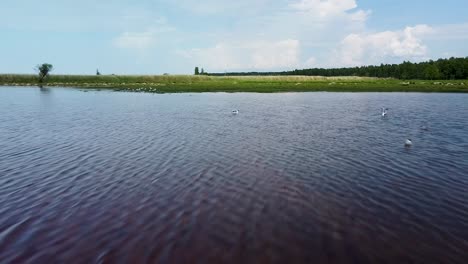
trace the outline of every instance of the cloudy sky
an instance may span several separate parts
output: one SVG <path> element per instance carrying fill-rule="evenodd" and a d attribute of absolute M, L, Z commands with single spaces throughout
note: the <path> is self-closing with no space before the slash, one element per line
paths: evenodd
<path fill-rule="evenodd" d="M 73 74 L 94 74 L 97 68 L 104 74 L 133 74 L 192 73 L 195 66 L 199 66 L 210 72 L 239 71 L 270 71 L 317 67 L 335 67 L 400 62 L 404 60 L 418 61 L 453 56 L 468 57 L 468 0 L 431 1 L 427 0 L 199 0 L 99 0 L 3 0 L 0 9 L 0 73 L 32 73 L 35 65 L 44 62 L 53 63 L 56 73 Z"/>

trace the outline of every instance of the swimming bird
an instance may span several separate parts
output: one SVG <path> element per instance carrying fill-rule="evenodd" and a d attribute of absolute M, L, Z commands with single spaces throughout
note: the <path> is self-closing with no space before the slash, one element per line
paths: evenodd
<path fill-rule="evenodd" d="M 232 114 L 239 114 L 239 110 L 235 109 L 237 110 L 232 110 Z"/>
<path fill-rule="evenodd" d="M 406 139 L 405 143 L 405 147 L 411 147 L 413 144 L 411 139 Z"/>
<path fill-rule="evenodd" d="M 425 131 L 429 131 L 429 128 L 426 126 L 421 126 L 421 130 Z"/>
<path fill-rule="evenodd" d="M 382 117 L 388 116 L 387 115 L 388 108 L 382 108 Z"/>

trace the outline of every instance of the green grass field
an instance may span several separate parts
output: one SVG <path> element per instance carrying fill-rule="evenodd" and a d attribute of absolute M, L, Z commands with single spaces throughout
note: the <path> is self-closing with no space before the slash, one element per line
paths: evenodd
<path fill-rule="evenodd" d="M 468 93 L 468 80 L 433 81 L 423 80 L 416 80 L 406 81 L 394 79 L 384 79 L 360 77 L 325 77 L 303 76 L 260 76 L 226 77 L 180 75 L 129 76 L 109 75 L 50 75 L 42 85 L 54 87 L 70 87 L 96 89 L 110 89 L 122 91 L 165 93 L 194 92 L 259 92 L 263 93 L 282 92 L 306 92 L 319 91 L 342 92 L 449 92 Z M 7 86 L 38 86 L 37 75 L 26 75 L 4 74 L 0 76 L 0 85 Z"/>

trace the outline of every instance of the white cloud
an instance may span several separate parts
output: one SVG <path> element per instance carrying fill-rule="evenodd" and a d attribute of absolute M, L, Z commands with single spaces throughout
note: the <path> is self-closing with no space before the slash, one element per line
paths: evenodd
<path fill-rule="evenodd" d="M 157 33 L 152 30 L 141 32 L 125 32 L 121 34 L 121 35 L 114 39 L 114 45 L 120 48 L 130 49 L 143 50 L 147 49 L 151 47 L 156 43 L 157 39 Z"/>
<path fill-rule="evenodd" d="M 423 60 L 430 57 L 429 46 L 438 35 L 448 39 L 455 38 L 464 39 L 468 28 L 467 24 L 436 27 L 421 25 L 391 31 L 369 32 L 367 21 L 372 12 L 359 8 L 357 0 L 294 0 L 274 1 L 270 0 L 248 1 L 209 0 L 201 2 L 196 2 L 189 0 L 160 0 L 197 15 L 219 15 L 228 16 L 233 13 L 238 14 L 239 18 L 228 30 L 222 30 L 215 25 L 216 31 L 182 32 L 171 35 L 182 43 L 191 43 L 192 47 L 176 49 L 180 65 L 187 65 L 187 69 L 197 65 L 205 67 L 209 71 L 240 71 L 285 70 L 297 68 L 328 67 L 350 66 L 398 62 L 405 60 Z M 142 20 L 134 11 L 128 17 L 130 21 L 122 21 L 123 25 L 136 25 L 127 29 L 113 41 L 116 47 L 141 51 L 153 50 L 158 43 L 171 41 L 158 30 L 168 24 L 165 20 L 152 21 L 152 15 L 147 13 Z"/>
<path fill-rule="evenodd" d="M 240 16 L 249 13 L 256 13 L 262 10 L 266 6 L 264 5 L 270 4 L 274 0 L 258 0 L 254 1 L 246 0 L 239 0 L 235 1 L 229 0 L 206 0 L 202 1 L 184 0 L 162 0 L 162 1 L 182 8 L 196 14 L 205 15 L 214 15 L 221 14 L 226 15 L 235 14 L 236 16 Z"/>
<path fill-rule="evenodd" d="M 214 36 L 209 36 L 203 40 L 207 42 L 211 41 L 218 44 L 202 48 L 180 51 L 178 52 L 195 65 L 203 65 L 210 71 L 265 70 L 283 70 L 317 66 L 316 54 L 329 47 L 331 43 L 335 43 L 341 40 L 343 35 L 348 34 L 354 31 L 363 29 L 370 11 L 357 9 L 357 4 L 355 0 L 304 0 L 300 1 L 284 1 L 281 8 L 270 8 L 266 15 L 254 16 L 240 20 L 230 32 L 221 32 Z M 244 5 L 251 2 L 241 0 L 237 5 Z M 179 4 L 187 1 L 178 0 Z M 303 50 L 307 57 L 302 57 Z M 270 0 L 263 0 L 264 4 Z"/>
<path fill-rule="evenodd" d="M 315 13 L 323 17 L 330 15 L 342 13 L 356 8 L 357 4 L 355 0 L 300 0 L 302 1 L 291 3 L 290 7 L 303 12 L 308 12 Z"/>
<path fill-rule="evenodd" d="M 300 65 L 300 41 L 292 39 L 287 39 L 278 41 L 269 41 L 260 40 L 254 41 L 246 41 L 234 43 L 227 43 L 225 42 L 219 43 L 213 47 L 202 49 L 193 49 L 189 51 L 179 51 L 179 54 L 188 59 L 192 60 L 194 64 L 201 65 L 211 71 L 240 70 L 244 69 L 253 70 L 267 70 L 287 68 L 293 68 Z"/>
<path fill-rule="evenodd" d="M 355 0 L 302 0 L 288 4 L 292 9 L 296 11 L 307 15 L 311 18 L 315 20 L 318 18 L 322 20 L 326 19 L 330 19 L 345 18 L 351 21 L 360 22 L 366 21 L 368 17 L 371 12 L 370 10 L 365 10 L 357 9 L 358 6 Z"/>
<path fill-rule="evenodd" d="M 403 30 L 397 31 L 387 31 L 369 34 L 350 34 L 343 39 L 335 53 L 334 57 L 330 64 L 336 66 L 352 66 L 368 64 L 378 64 L 392 59 L 422 59 L 426 57 L 428 52 L 427 46 L 423 43 L 422 38 L 434 31 L 432 28 L 426 25 L 419 25 L 414 27 L 407 27 Z"/>
<path fill-rule="evenodd" d="M 350 15 L 350 19 L 351 21 L 360 22 L 365 22 L 368 18 L 369 16 L 372 12 L 369 10 L 363 11 L 365 10 L 359 10 L 351 14 Z"/>
<path fill-rule="evenodd" d="M 249 47 L 252 51 L 252 62 L 253 68 L 258 69 L 267 69 L 278 68 L 282 67 L 289 68 L 298 65 L 300 58 L 299 59 L 300 51 L 300 44 L 298 40 L 287 39 L 282 41 L 270 43 L 266 42 L 260 42 L 254 43 Z"/>
<path fill-rule="evenodd" d="M 308 58 L 302 66 L 305 68 L 313 68 L 317 66 L 317 59 L 315 57 L 312 57 Z"/>
<path fill-rule="evenodd" d="M 139 16 L 131 15 L 127 15 L 123 17 L 123 21 L 126 21 L 125 26 L 129 29 L 123 32 L 113 40 L 113 44 L 118 48 L 127 49 L 143 52 L 153 47 L 157 44 L 163 33 L 171 32 L 175 30 L 174 28 L 168 25 L 166 19 L 162 18 L 154 19 L 150 19 L 146 16 L 141 15 Z M 139 27 L 146 26 L 147 29 L 143 31 L 135 31 L 133 30 Z"/>
<path fill-rule="evenodd" d="M 455 24 L 441 25 L 434 27 L 434 30 L 428 35 L 427 39 L 436 40 L 464 40 L 468 39 L 468 23 L 463 23 L 461 24 Z"/>

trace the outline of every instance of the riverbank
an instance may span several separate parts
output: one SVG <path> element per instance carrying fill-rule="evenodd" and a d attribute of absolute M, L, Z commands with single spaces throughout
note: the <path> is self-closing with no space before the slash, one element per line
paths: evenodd
<path fill-rule="evenodd" d="M 71 87 L 87 89 L 109 89 L 121 91 L 164 93 L 195 92 L 258 92 L 262 93 L 285 92 L 308 92 L 319 91 L 342 92 L 433 92 L 468 93 L 468 80 L 448 80 L 440 81 L 418 80 L 406 81 L 394 79 L 386 79 L 359 77 L 328 77 L 306 76 L 251 76 L 225 77 L 180 75 L 128 76 L 120 75 L 102 75 L 98 76 L 92 75 L 51 75 L 43 85 L 49 87 Z M 37 86 L 37 77 L 33 75 L 0 74 L 0 86 Z"/>

